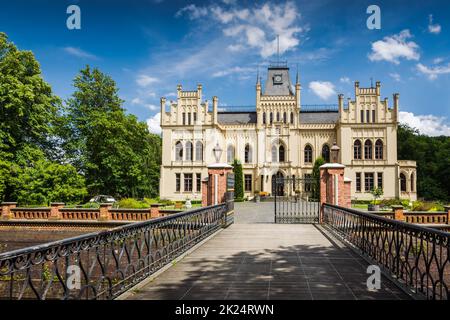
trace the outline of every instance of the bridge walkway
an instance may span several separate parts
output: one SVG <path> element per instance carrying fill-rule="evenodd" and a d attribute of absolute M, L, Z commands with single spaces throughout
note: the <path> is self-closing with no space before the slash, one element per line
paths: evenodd
<path fill-rule="evenodd" d="M 126 299 L 148 299 L 152 300 L 163 299 L 183 300 L 198 299 L 240 300 L 251 299 L 296 299 L 300 300 L 329 299 L 386 299 L 390 300 L 409 299 L 409 297 L 387 278 L 382 277 L 380 291 L 369 291 L 366 284 L 368 263 L 350 249 L 319 226 L 313 225 L 273 224 L 273 203 L 246 203 L 235 203 L 235 224 L 223 230 L 155 278 L 144 283 L 128 292 Z"/>

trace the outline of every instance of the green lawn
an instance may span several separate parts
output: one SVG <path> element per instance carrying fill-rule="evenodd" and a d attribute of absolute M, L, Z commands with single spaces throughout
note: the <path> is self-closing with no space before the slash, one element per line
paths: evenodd
<path fill-rule="evenodd" d="M 352 204 L 352 208 L 357 209 L 364 210 L 368 210 L 368 204 Z"/>

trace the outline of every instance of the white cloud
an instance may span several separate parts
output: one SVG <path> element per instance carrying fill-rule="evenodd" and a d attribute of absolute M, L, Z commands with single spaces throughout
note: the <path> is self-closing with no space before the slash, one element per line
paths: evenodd
<path fill-rule="evenodd" d="M 398 34 L 384 37 L 383 39 L 372 43 L 372 52 L 369 56 L 370 61 L 380 61 L 384 60 L 395 64 L 399 64 L 401 58 L 408 60 L 419 60 L 420 56 L 419 51 L 418 53 L 419 47 L 415 42 L 406 40 L 412 37 L 412 36 L 409 30 L 403 30 Z"/>
<path fill-rule="evenodd" d="M 184 7 L 177 11 L 178 12 L 174 16 L 179 17 L 185 14 L 190 18 L 188 19 L 194 20 L 207 15 L 209 13 L 208 12 L 207 8 L 202 7 L 198 7 L 194 4 L 190 4 L 190 5 Z"/>
<path fill-rule="evenodd" d="M 420 63 L 417 66 L 418 71 L 422 73 L 423 74 L 427 75 L 430 80 L 436 80 L 439 75 L 446 74 L 450 74 L 450 63 L 445 66 L 438 66 L 428 67 Z"/>
<path fill-rule="evenodd" d="M 410 127 L 415 128 L 422 134 L 432 136 L 438 136 L 442 135 L 446 136 L 450 136 L 450 126 L 445 117 L 440 117 L 432 115 L 416 115 L 410 112 L 404 112 L 400 111 L 399 114 L 400 122 L 408 124 Z"/>
<path fill-rule="evenodd" d="M 351 81 L 349 77 L 341 77 L 340 80 L 340 82 L 344 83 L 348 83 L 348 85 Z"/>
<path fill-rule="evenodd" d="M 433 64 L 439 64 L 443 62 L 444 60 L 444 58 L 440 57 L 438 57 L 433 60 Z"/>
<path fill-rule="evenodd" d="M 146 87 L 153 83 L 158 82 L 158 79 L 153 77 L 151 77 L 147 75 L 140 75 L 136 78 L 136 82 L 139 86 L 144 87 Z"/>
<path fill-rule="evenodd" d="M 152 104 L 147 104 L 145 105 L 149 110 L 154 111 L 158 110 L 160 107 L 156 105 Z"/>
<path fill-rule="evenodd" d="M 143 101 L 138 97 L 136 98 L 135 98 L 131 100 L 131 103 L 135 105 L 136 104 L 143 104 Z"/>
<path fill-rule="evenodd" d="M 97 60 L 99 58 L 93 54 L 90 53 L 79 48 L 71 47 L 66 47 L 62 49 L 69 54 L 77 57 L 82 58 Z"/>
<path fill-rule="evenodd" d="M 186 13 L 190 19 L 197 19 L 207 15 L 219 23 L 223 25 L 222 29 L 225 36 L 233 39 L 234 43 L 229 45 L 228 49 L 233 52 L 240 51 L 246 48 L 257 49 L 263 58 L 269 57 L 277 53 L 277 34 L 279 37 L 279 43 L 280 55 L 300 45 L 299 34 L 305 30 L 296 24 L 300 15 L 294 2 L 289 1 L 283 4 L 279 4 L 268 2 L 260 6 L 256 5 L 251 8 L 238 8 L 234 4 L 232 8 L 225 8 L 218 5 L 214 5 L 205 7 L 197 7 L 193 5 L 186 6 L 177 12 L 176 17 Z"/>
<path fill-rule="evenodd" d="M 441 25 L 437 24 L 433 24 L 433 16 L 431 13 L 429 16 L 429 22 L 428 29 L 429 33 L 435 34 L 439 34 L 441 31 Z"/>
<path fill-rule="evenodd" d="M 157 113 L 152 117 L 146 120 L 148 127 L 148 128 L 151 133 L 160 134 L 161 134 L 162 131 L 160 125 L 160 113 Z"/>
<path fill-rule="evenodd" d="M 391 73 L 389 74 L 391 78 L 392 77 L 395 81 L 399 82 L 401 81 L 401 77 L 400 74 L 396 73 Z"/>
<path fill-rule="evenodd" d="M 336 95 L 335 87 L 334 86 L 331 82 L 327 82 L 313 81 L 314 82 L 310 82 L 309 86 L 310 90 L 320 98 L 324 100 L 328 100 L 332 96 Z"/>
<path fill-rule="evenodd" d="M 236 66 L 237 67 L 228 68 L 224 70 L 218 71 L 212 74 L 212 77 L 222 77 L 227 76 L 233 74 L 243 74 L 255 71 L 251 68 L 244 68 Z"/>

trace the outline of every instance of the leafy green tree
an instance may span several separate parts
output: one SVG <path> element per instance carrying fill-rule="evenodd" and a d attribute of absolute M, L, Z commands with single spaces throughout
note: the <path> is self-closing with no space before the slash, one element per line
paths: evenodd
<path fill-rule="evenodd" d="M 324 165 L 326 163 L 325 162 L 324 158 L 320 157 L 319 157 L 315 160 L 312 172 L 313 186 L 313 192 L 312 197 L 315 199 L 320 199 L 320 166 Z"/>
<path fill-rule="evenodd" d="M 244 197 L 243 182 L 243 174 L 242 165 L 240 161 L 236 159 L 235 159 L 232 164 L 235 177 L 235 191 L 234 189 L 235 194 L 234 195 L 236 200 L 241 201 L 242 201 Z"/>
<path fill-rule="evenodd" d="M 76 172 L 76 169 L 70 165 L 62 165 L 56 162 L 47 160 L 42 156 L 38 156 L 31 166 L 25 166 L 18 164 L 14 164 L 14 172 L 11 178 L 11 182 L 14 191 L 13 195 L 15 200 L 24 205 L 47 205 L 51 202 L 78 203 L 82 201 L 87 193 L 85 186 L 84 178 Z M 39 151 L 36 152 L 37 156 Z"/>
<path fill-rule="evenodd" d="M 405 124 L 401 124 L 398 129 L 397 135 L 398 147 L 398 159 L 416 160 L 417 164 L 417 188 L 418 196 L 427 200 L 433 200 L 450 201 L 450 184 L 447 182 L 450 175 L 450 137 L 445 136 L 433 137 L 422 135 L 415 129 L 411 128 Z"/>
<path fill-rule="evenodd" d="M 40 67 L 31 51 L 20 51 L 7 37 L 5 33 L 0 33 L 0 200 L 14 201 L 18 200 L 24 204 L 42 204 L 49 201 L 75 201 L 83 195 L 83 180 L 72 167 L 52 161 L 56 154 L 58 137 L 55 136 L 61 102 L 59 98 L 53 94 L 50 85 L 45 82 L 42 77 Z"/>
<path fill-rule="evenodd" d="M 147 125 L 143 122 L 139 122 L 135 116 L 126 114 L 122 106 L 123 101 L 119 97 L 116 85 L 112 78 L 97 69 L 92 69 L 88 66 L 73 80 L 76 90 L 65 106 L 65 119 L 61 135 L 65 138 L 63 145 L 68 160 L 85 176 L 88 190 L 90 194 L 109 194 L 119 197 L 153 197 L 157 195 L 159 187 L 159 172 L 161 141 L 160 137 L 149 133 Z"/>

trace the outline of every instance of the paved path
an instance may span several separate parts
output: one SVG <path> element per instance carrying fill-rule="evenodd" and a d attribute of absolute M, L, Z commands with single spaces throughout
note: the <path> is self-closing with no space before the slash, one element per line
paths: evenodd
<path fill-rule="evenodd" d="M 366 273 L 367 263 L 349 249 L 314 225 L 305 225 L 273 224 L 272 203 L 235 203 L 236 223 L 218 234 L 149 283 L 134 291 L 128 299 L 284 299 L 407 299 L 408 297 L 387 279 L 382 278 L 382 289 L 376 292 L 368 291 L 366 285 Z"/>

